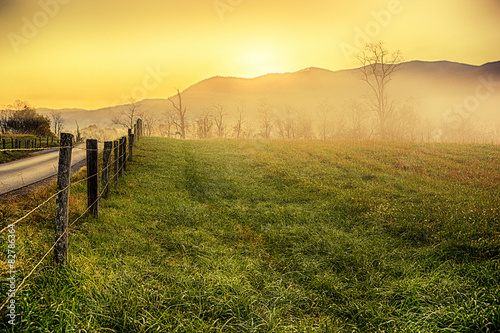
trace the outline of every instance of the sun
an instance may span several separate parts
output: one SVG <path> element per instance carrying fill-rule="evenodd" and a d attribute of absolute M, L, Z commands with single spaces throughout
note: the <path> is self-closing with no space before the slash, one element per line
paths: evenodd
<path fill-rule="evenodd" d="M 254 77 L 267 74 L 272 73 L 278 72 L 278 65 L 276 52 L 271 49 L 267 48 L 259 47 L 254 48 L 245 48 L 242 52 L 240 56 L 240 64 L 242 67 L 242 71 L 246 77 Z"/>

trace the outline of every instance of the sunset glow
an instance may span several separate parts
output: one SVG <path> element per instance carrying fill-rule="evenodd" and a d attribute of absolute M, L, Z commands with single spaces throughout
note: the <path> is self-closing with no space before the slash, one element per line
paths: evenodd
<path fill-rule="evenodd" d="M 35 106 L 61 108 L 67 107 L 96 108 L 111 105 L 138 90 L 143 98 L 164 98 L 201 80 L 215 75 L 250 77 L 276 72 L 290 72 L 313 66 L 334 70 L 357 67 L 355 54 L 363 43 L 382 39 L 390 49 L 400 49 L 406 60 L 447 60 L 478 65 L 500 59 L 500 3 L 496 0 L 444 0 L 439 2 L 428 0 L 364 0 L 353 2 L 320 0 L 310 3 L 295 1 L 220 1 L 204 0 L 174 1 L 154 0 L 144 1 L 122 0 L 52 0 L 26 1 L 2 0 L 0 4 L 1 34 L 0 105 L 7 105 L 18 99 L 27 100 Z"/>

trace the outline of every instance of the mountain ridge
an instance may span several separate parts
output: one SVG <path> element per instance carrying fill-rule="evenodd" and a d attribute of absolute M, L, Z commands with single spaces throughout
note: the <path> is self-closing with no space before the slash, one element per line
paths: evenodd
<path fill-rule="evenodd" d="M 236 117 L 236 106 L 245 101 L 249 118 L 255 121 L 259 104 L 264 98 L 274 109 L 280 109 L 286 105 L 313 115 L 320 104 L 329 103 L 335 108 L 343 108 L 350 100 L 359 99 L 368 93 L 366 83 L 361 80 L 359 74 L 360 68 L 344 69 L 335 71 L 312 66 L 294 72 L 272 73 L 250 78 L 227 76 L 214 76 L 195 83 L 181 92 L 183 103 L 187 108 L 191 119 L 203 111 L 216 105 L 224 105 L 229 118 Z M 422 116 L 438 120 L 450 108 L 455 104 L 463 102 L 468 96 L 473 96 L 482 76 L 492 76 L 500 81 L 500 61 L 489 62 L 479 66 L 459 63 L 444 60 L 436 61 L 415 60 L 402 63 L 390 87 L 391 95 L 402 102 L 412 97 L 419 102 Z M 55 110 L 62 113 L 67 120 L 68 128 L 76 127 L 69 125 L 77 120 L 84 126 L 95 123 L 100 126 L 113 127 L 113 114 L 118 110 L 126 108 L 127 104 L 89 110 L 77 108 Z M 141 110 L 152 112 L 159 117 L 172 107 L 167 98 L 152 98 L 136 102 L 141 106 Z M 498 102 L 498 94 L 494 94 L 488 100 L 482 101 L 479 115 L 496 115 L 494 121 L 500 121 Z M 55 109 L 37 108 L 41 114 L 49 114 Z M 176 100 L 176 95 L 169 97 Z"/>

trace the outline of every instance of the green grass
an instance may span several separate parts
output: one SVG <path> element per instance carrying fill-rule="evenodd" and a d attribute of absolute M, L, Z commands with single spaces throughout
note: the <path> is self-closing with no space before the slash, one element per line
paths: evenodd
<path fill-rule="evenodd" d="M 500 175 L 500 150 L 498 146 L 480 145 L 387 143 L 380 142 L 260 141 L 185 141 L 154 138 L 143 138 L 118 190 L 102 203 L 100 220 L 87 218 L 77 223 L 70 233 L 70 263 L 66 269 L 55 270 L 49 258 L 31 278 L 18 296 L 18 332 L 437 332 L 500 332 Z M 17 228 L 21 279 L 53 242 L 52 204 Z M 15 204 L 1 206 L 1 214 L 6 224 L 52 191 L 48 189 Z M 72 219 L 85 209 L 85 186 L 79 185 L 72 189 Z M 3 327 L 10 328 L 2 313 Z M 3 281 L 1 295 L 8 289 Z"/>

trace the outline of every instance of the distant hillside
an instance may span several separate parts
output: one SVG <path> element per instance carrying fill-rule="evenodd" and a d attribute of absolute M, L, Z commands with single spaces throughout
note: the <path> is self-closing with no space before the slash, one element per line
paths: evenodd
<path fill-rule="evenodd" d="M 237 105 L 245 102 L 246 118 L 250 121 L 256 119 L 259 100 L 266 99 L 269 105 L 276 109 L 280 109 L 287 105 L 315 118 L 319 105 L 327 103 L 334 109 L 344 109 L 348 102 L 353 99 L 360 100 L 368 93 L 368 87 L 360 78 L 360 69 L 333 71 L 312 67 L 294 73 L 270 74 L 251 79 L 231 77 L 213 77 L 199 82 L 182 91 L 183 103 L 187 108 L 189 117 L 193 120 L 200 112 L 215 105 L 223 105 L 228 115 L 228 121 L 234 120 L 237 114 Z M 432 62 L 412 61 L 402 64 L 390 86 L 390 93 L 402 103 L 410 98 L 414 99 L 417 110 L 423 118 L 427 118 L 437 122 L 453 106 L 475 101 L 475 95 L 480 91 L 481 97 L 473 116 L 479 121 L 491 123 L 500 123 L 500 86 L 482 87 L 483 83 L 489 81 L 500 82 L 500 62 L 494 62 L 479 66 L 475 66 L 444 61 Z M 119 106 L 93 110 L 68 109 L 62 110 L 68 129 L 74 129 L 76 120 L 82 128 L 94 124 L 105 127 L 113 127 L 112 119 L 115 111 L 126 106 Z M 142 111 L 151 111 L 160 117 L 172 106 L 167 99 L 148 99 L 140 102 Z M 41 114 L 48 114 L 53 110 L 47 109 L 37 109 Z"/>

